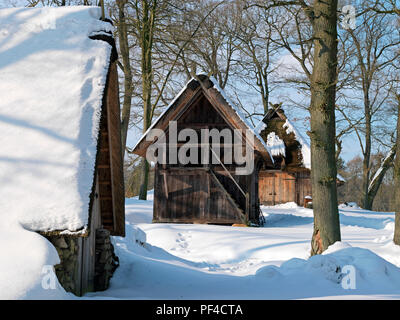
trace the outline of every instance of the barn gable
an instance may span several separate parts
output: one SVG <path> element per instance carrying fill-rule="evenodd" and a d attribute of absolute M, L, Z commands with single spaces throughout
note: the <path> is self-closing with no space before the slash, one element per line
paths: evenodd
<path fill-rule="evenodd" d="M 146 132 L 142 136 L 133 148 L 133 152 L 141 156 L 145 156 L 146 149 L 155 141 L 146 141 L 147 134 L 153 129 L 161 129 L 167 131 L 169 122 L 179 119 L 185 111 L 203 96 L 209 103 L 218 113 L 225 123 L 232 129 L 250 130 L 254 135 L 254 143 L 248 142 L 254 150 L 258 151 L 267 161 L 271 161 L 269 149 L 264 141 L 238 110 L 234 106 L 225 95 L 222 89 L 219 88 L 215 79 L 203 75 L 199 75 L 197 80 L 193 77 L 180 92 L 161 115 L 157 118 Z M 199 113 L 203 113 L 201 106 L 198 110 Z"/>
<path fill-rule="evenodd" d="M 170 105 L 141 138 L 132 151 L 141 156 L 146 156 L 146 151 L 156 140 L 146 141 L 151 129 L 162 129 L 165 133 L 170 144 L 170 121 L 176 121 L 178 131 L 188 128 L 196 131 L 199 137 L 201 129 L 216 129 L 230 132 L 232 138 L 234 129 L 250 132 L 254 139 L 244 136 L 240 145 L 242 149 L 246 149 L 255 154 L 253 161 L 254 170 L 244 175 L 236 174 L 237 164 L 228 161 L 222 151 L 216 162 L 189 164 L 182 165 L 169 160 L 164 164 L 157 163 L 155 167 L 154 205 L 153 222 L 195 223 L 238 224 L 258 223 L 259 214 L 257 180 L 260 163 L 266 162 L 272 163 L 269 149 L 261 138 L 229 101 L 213 79 L 205 76 L 197 76 L 196 79 L 191 79 Z M 233 141 L 223 139 L 221 150 L 227 145 L 233 147 Z"/>

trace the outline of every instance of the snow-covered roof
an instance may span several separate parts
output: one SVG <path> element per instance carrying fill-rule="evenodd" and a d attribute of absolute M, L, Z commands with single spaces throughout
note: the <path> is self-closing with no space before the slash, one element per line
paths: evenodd
<path fill-rule="evenodd" d="M 297 140 L 299 142 L 301 146 L 301 150 L 303 159 L 303 163 L 306 168 L 311 169 L 311 151 L 310 144 L 308 138 L 307 141 L 304 137 L 288 119 L 286 117 L 286 121 L 283 127 L 286 128 L 287 133 L 293 132 L 294 133 Z M 338 173 L 337 174 L 337 179 L 342 182 L 343 182 L 347 181 Z"/>
<path fill-rule="evenodd" d="M 285 122 L 282 126 L 286 131 L 287 134 L 293 133 L 297 141 L 300 145 L 302 158 L 302 163 L 304 167 L 311 170 L 311 151 L 309 139 L 302 134 L 300 132 L 287 117 L 287 116 L 282 114 L 282 112 L 277 112 L 278 109 L 274 110 L 270 110 L 265 116 L 257 125 L 254 130 L 259 134 L 265 129 L 267 128 L 268 124 L 264 122 L 272 116 L 272 114 L 277 113 Z M 274 132 L 270 132 L 275 134 L 271 138 L 268 134 L 267 141 L 267 145 L 270 146 L 275 145 L 275 151 L 271 150 L 274 156 L 279 155 L 282 146 L 279 141 L 280 139 Z M 344 182 L 347 181 L 339 174 L 337 174 L 337 180 Z M 283 145 L 285 144 L 281 139 Z M 283 155 L 285 153 L 280 153 Z"/>
<path fill-rule="evenodd" d="M 311 169 L 311 150 L 309 142 L 305 139 L 290 121 L 286 118 L 286 123 L 282 126 L 287 129 L 286 130 L 287 134 L 290 134 L 292 131 L 294 134 L 296 139 L 299 143 L 301 147 L 302 159 L 304 167 Z"/>
<path fill-rule="evenodd" d="M 105 85 L 112 47 L 107 42 L 88 38 L 99 32 L 112 32 L 111 24 L 100 20 L 100 8 L 94 7 L 76 6 L 55 8 L 17 8 L 0 10 L 0 183 L 1 187 L 0 214 L 12 217 L 26 228 L 34 231 L 77 230 L 87 227 L 90 196 L 92 190 L 103 92 Z"/>
<path fill-rule="evenodd" d="M 267 144 L 270 149 L 273 156 L 285 156 L 286 152 L 286 150 L 285 145 L 283 140 L 279 138 L 279 136 L 274 132 L 270 132 L 267 137 Z"/>
<path fill-rule="evenodd" d="M 261 121 L 256 125 L 255 130 L 259 136 L 262 131 L 268 127 L 268 120 L 276 113 L 281 119 L 285 121 L 285 122 L 282 126 L 286 131 L 287 134 L 293 133 L 297 142 L 300 144 L 301 150 L 302 159 L 302 163 L 305 168 L 311 169 L 311 152 L 309 140 L 304 138 L 304 137 L 297 129 L 287 117 L 282 112 L 278 111 L 280 109 L 270 109 Z M 274 154 L 275 156 L 278 154 Z"/>

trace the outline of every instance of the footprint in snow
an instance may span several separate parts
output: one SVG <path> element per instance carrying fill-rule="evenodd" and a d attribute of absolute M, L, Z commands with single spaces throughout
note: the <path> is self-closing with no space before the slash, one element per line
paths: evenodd
<path fill-rule="evenodd" d="M 188 253 L 191 251 L 187 249 L 190 243 L 186 242 L 192 238 L 192 236 L 186 233 L 177 233 L 178 237 L 176 240 L 176 244 L 177 242 L 178 246 L 171 249 L 171 250 L 176 251 L 174 250 L 185 251 L 183 252 Z"/>

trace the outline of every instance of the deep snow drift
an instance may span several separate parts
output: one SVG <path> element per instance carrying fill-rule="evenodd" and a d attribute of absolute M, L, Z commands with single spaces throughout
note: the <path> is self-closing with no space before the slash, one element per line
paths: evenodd
<path fill-rule="evenodd" d="M 340 206 L 342 242 L 334 244 L 322 255 L 309 257 L 313 218 L 312 210 L 299 207 L 294 203 L 262 208 L 268 225 L 262 228 L 249 228 L 207 225 L 169 224 L 151 224 L 153 200 L 142 201 L 128 198 L 126 203 L 127 225 L 127 238 L 114 238 L 121 264 L 111 281 L 111 286 L 107 291 L 87 294 L 84 298 L 143 299 L 323 299 L 379 299 L 400 298 L 400 248 L 392 244 L 394 217 L 392 213 L 371 212 L 348 206 Z M 356 277 L 349 279 L 349 267 L 354 271 Z M 354 285 L 356 289 L 343 289 L 348 288 Z"/>

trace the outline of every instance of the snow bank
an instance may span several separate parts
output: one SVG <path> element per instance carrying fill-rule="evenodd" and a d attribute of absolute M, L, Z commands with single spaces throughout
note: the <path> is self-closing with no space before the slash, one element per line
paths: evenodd
<path fill-rule="evenodd" d="M 303 208 L 299 206 L 298 207 L 297 203 L 293 202 L 288 202 L 286 203 L 278 204 L 274 206 L 262 206 L 266 208 L 283 209 L 292 209 Z"/>
<path fill-rule="evenodd" d="M 186 224 L 151 224 L 153 201 L 145 201 L 130 199 L 126 207 L 127 225 L 127 238 L 115 237 L 117 252 L 121 263 L 112 279 L 110 288 L 103 292 L 90 293 L 90 298 L 147 299 L 323 299 L 353 299 L 400 298 L 399 268 L 400 264 L 400 247 L 392 244 L 393 229 L 389 230 L 393 223 L 394 213 L 383 213 L 351 208 L 340 209 L 342 242 L 337 242 L 326 250 L 323 255 L 310 257 L 310 241 L 313 230 L 313 211 L 290 203 L 274 206 L 263 206 L 262 210 L 267 219 L 267 225 L 262 228 L 245 228 L 225 226 Z M 355 289 L 345 289 L 352 271 L 355 275 Z M 137 240 L 144 231 L 147 241 L 142 245 Z M 149 223 L 142 220 L 146 214 L 150 217 Z M 384 222 L 389 218 L 393 220 L 384 227 Z"/>
<path fill-rule="evenodd" d="M 349 244 L 335 243 L 322 255 L 315 255 L 306 260 L 297 258 L 291 259 L 285 262 L 279 267 L 271 266 L 267 266 L 258 270 L 255 276 L 270 279 L 279 279 L 282 289 L 286 286 L 290 286 L 290 282 L 297 278 L 297 283 L 308 282 L 308 288 L 304 288 L 304 295 L 307 296 L 310 291 L 314 290 L 315 297 L 327 293 L 333 295 L 344 295 L 349 294 L 353 295 L 374 292 L 396 292 L 400 293 L 399 287 L 400 281 L 400 269 L 367 249 L 351 247 Z M 353 281 L 351 289 L 349 291 L 350 281 Z M 348 278 L 353 271 L 352 279 Z"/>
<path fill-rule="evenodd" d="M 393 298 L 400 297 L 400 269 L 368 249 L 355 247 L 345 242 L 337 242 L 323 254 L 309 257 L 303 254 L 310 249 L 301 241 L 293 241 L 297 236 L 297 229 L 286 229 L 287 236 L 282 228 L 275 233 L 269 228 L 237 228 L 218 226 L 161 224 L 149 225 L 142 225 L 127 224 L 127 238 L 115 238 L 117 242 L 116 246 L 121 265 L 112 279 L 110 288 L 104 292 L 92 293 L 88 296 L 93 298 L 148 299 L 234 299 L 286 299 L 319 298 L 371 298 L 384 296 Z M 147 242 L 143 245 L 138 244 L 136 236 L 141 228 L 147 235 Z M 288 255 L 293 257 L 286 259 Z"/>
<path fill-rule="evenodd" d="M 346 242 L 337 241 L 332 245 L 328 247 L 328 249 L 323 252 L 324 255 L 328 254 L 333 253 L 340 250 L 349 248 L 353 247 L 348 243 Z"/>
<path fill-rule="evenodd" d="M 37 233 L 26 230 L 14 221 L 12 223 L 3 221 L 0 227 L 0 233 L 1 253 L 2 257 L 0 265 L 0 299 L 70 299 L 74 297 L 72 294 L 66 293 L 59 283 L 55 274 L 53 266 L 59 263 L 59 258 L 56 250 L 51 243 Z"/>
<path fill-rule="evenodd" d="M 102 99 L 112 46 L 103 41 L 89 39 L 89 35 L 112 30 L 111 24 L 99 20 L 101 13 L 98 7 L 68 7 L 58 8 L 17 8 L 0 10 L 0 179 L 1 185 L 0 218 L 2 222 L 0 246 L 9 258 L 0 264 L 0 293 L 2 298 L 23 298 L 66 297 L 63 289 L 44 290 L 42 284 L 44 267 L 58 263 L 56 251 L 44 238 L 30 231 L 68 230 L 72 232 L 86 227 L 88 223 L 89 197 L 92 188 Z"/>

